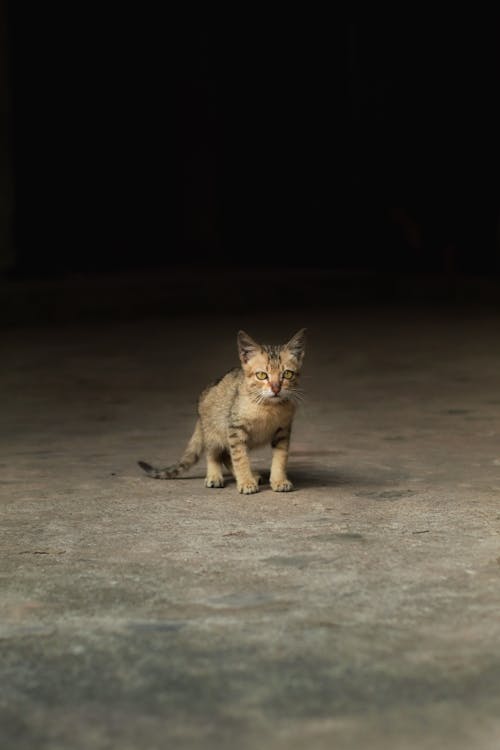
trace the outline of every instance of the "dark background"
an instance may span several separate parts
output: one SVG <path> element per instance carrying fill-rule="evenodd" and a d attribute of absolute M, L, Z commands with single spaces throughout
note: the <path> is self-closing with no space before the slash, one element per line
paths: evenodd
<path fill-rule="evenodd" d="M 61 277 L 74 273 L 241 267 L 281 271 L 306 267 L 341 271 L 416 274 L 497 275 L 500 269 L 498 154 L 499 25 L 486 19 L 439 22 L 430 17 L 347 20 L 291 10 L 272 19 L 267 12 L 248 9 L 247 15 L 176 13 L 151 5 L 85 7 L 69 3 L 54 10 L 11 3 L 3 7 L 5 50 L 3 89 L 4 210 L 3 215 L 4 274 L 20 277 Z"/>

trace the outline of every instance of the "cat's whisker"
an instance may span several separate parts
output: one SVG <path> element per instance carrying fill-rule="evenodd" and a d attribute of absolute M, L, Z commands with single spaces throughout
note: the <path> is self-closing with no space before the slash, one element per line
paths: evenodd
<path fill-rule="evenodd" d="M 266 399 L 264 395 L 260 393 L 256 393 L 253 398 L 255 404 L 256 403 L 258 405 L 262 404 Z"/>

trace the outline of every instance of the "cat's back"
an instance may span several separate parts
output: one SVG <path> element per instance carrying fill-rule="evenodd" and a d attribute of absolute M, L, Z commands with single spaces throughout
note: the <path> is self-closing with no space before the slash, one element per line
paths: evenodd
<path fill-rule="evenodd" d="M 210 411 L 215 408 L 218 411 L 227 411 L 233 402 L 239 387 L 243 374 L 241 367 L 236 367 L 229 371 L 205 388 L 200 395 L 199 400 L 199 406 L 200 416 L 203 412 Z"/>

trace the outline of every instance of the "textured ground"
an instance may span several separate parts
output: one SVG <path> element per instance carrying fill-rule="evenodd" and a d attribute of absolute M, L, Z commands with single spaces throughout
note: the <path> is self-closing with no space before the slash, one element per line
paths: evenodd
<path fill-rule="evenodd" d="M 1 332 L 0 511 L 0 746 L 6 750 L 176 749 L 349 750 L 499 750 L 500 738 L 500 316 L 368 310 L 307 314 L 172 316 L 165 320 L 11 329 Z M 306 324 L 311 334 L 304 383 L 309 397 L 296 423 L 290 468 L 297 490 L 290 494 L 272 493 L 266 485 L 256 496 L 239 496 L 231 482 L 224 490 L 205 490 L 202 465 L 172 483 L 149 480 L 135 465 L 138 458 L 161 464 L 176 459 L 192 428 L 197 392 L 210 380 L 236 364 L 235 333 L 242 326 L 254 336 L 279 341 Z M 269 456 L 261 451 L 255 461 L 265 472 Z"/>

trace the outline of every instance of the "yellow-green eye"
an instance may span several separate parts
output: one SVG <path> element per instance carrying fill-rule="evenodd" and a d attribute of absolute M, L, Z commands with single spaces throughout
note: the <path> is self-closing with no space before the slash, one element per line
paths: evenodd
<path fill-rule="evenodd" d="M 283 373 L 283 378 L 288 380 L 292 379 L 295 373 L 293 371 L 289 370 L 285 370 Z"/>
<path fill-rule="evenodd" d="M 256 372 L 256 378 L 262 381 L 267 379 L 268 377 L 267 373 L 263 371 L 260 371 Z"/>

